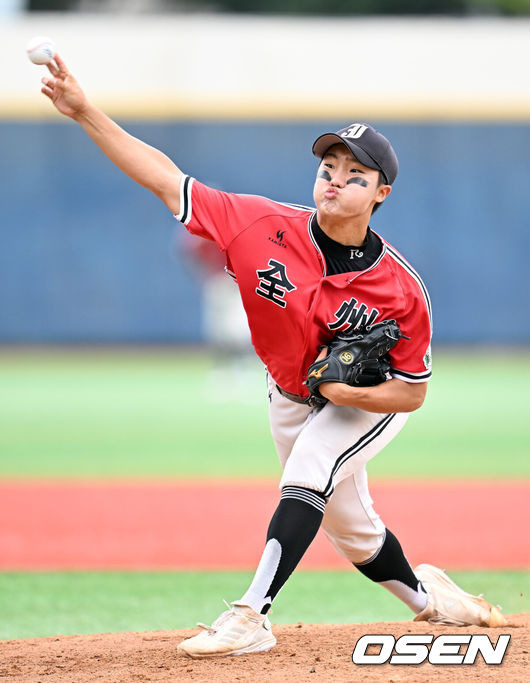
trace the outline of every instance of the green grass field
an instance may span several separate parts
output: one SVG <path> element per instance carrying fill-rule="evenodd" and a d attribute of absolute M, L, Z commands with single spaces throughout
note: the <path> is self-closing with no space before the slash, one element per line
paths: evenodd
<path fill-rule="evenodd" d="M 214 368 L 210 357 L 168 351 L 136 353 L 125 351 L 107 352 L 0 353 L 0 453 L 0 476 L 95 477 L 240 477 L 278 476 L 279 468 L 269 433 L 264 373 L 257 361 L 238 375 L 229 368 Z M 465 354 L 435 353 L 434 375 L 424 407 L 412 415 L 402 433 L 370 466 L 373 476 L 396 477 L 526 477 L 530 475 L 530 426 L 527 409 L 527 388 L 530 384 L 530 353 L 504 354 L 469 353 Z"/>
<path fill-rule="evenodd" d="M 165 351 L 25 351 L 0 353 L 0 477 L 30 478 L 115 477 L 121 478 L 210 477 L 238 478 L 279 476 L 279 470 L 268 428 L 264 371 L 255 361 L 240 373 L 214 365 L 209 355 Z M 434 375 L 424 407 L 411 417 L 403 432 L 370 466 L 372 477 L 529 478 L 530 425 L 526 399 L 530 378 L 530 353 L 440 353 L 435 353 Z M 109 573 L 0 572 L 0 639 L 38 637 L 47 635 L 192 627 L 197 620 L 212 621 L 223 608 L 222 599 L 234 600 L 246 589 L 251 574 L 243 572 Z M 272 618 L 275 623 L 372 621 L 409 619 L 409 611 L 393 597 L 355 572 L 299 572 L 294 575 L 275 602 Z M 529 573 L 517 572 L 454 573 L 463 587 L 501 603 L 506 613 L 529 611 Z"/>
<path fill-rule="evenodd" d="M 223 599 L 229 601 L 239 598 L 251 581 L 250 572 L 106 573 L 64 573 L 0 573 L 0 601 L 2 617 L 0 621 L 0 639 L 129 631 L 168 630 L 194 627 L 198 620 L 209 624 L 225 609 Z M 353 570 L 325 572 L 295 572 L 273 604 L 272 623 L 340 623 L 408 620 L 413 616 L 407 607 L 386 591 Z M 476 593 L 482 592 L 494 602 L 500 602 L 506 615 L 529 610 L 530 578 L 528 572 L 451 572 L 452 576 L 465 588 Z"/>

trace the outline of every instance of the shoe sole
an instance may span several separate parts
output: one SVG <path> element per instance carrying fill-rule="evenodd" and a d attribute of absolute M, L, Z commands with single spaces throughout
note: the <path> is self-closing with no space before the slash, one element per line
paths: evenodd
<path fill-rule="evenodd" d="M 433 565 L 425 564 L 420 564 L 414 571 L 420 575 L 418 577 L 422 582 L 421 573 L 426 575 L 425 583 L 429 583 L 430 578 L 429 575 L 434 576 L 433 583 L 440 582 L 451 590 L 465 596 L 481 606 L 489 610 L 489 621 L 488 626 L 493 627 L 505 626 L 508 622 L 497 607 L 494 606 L 484 599 L 473 595 L 463 590 L 456 584 L 441 570 Z"/>
<path fill-rule="evenodd" d="M 188 652 L 183 648 L 181 646 L 177 647 L 177 652 L 192 658 L 206 658 L 230 656 L 236 656 L 246 654 L 251 654 L 268 651 L 277 644 L 276 638 L 260 643 L 254 646 L 247 646 L 234 651 L 203 653 L 192 653 Z"/>

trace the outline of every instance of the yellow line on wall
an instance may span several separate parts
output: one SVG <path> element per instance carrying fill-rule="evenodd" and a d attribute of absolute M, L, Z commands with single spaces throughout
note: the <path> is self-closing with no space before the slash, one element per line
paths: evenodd
<path fill-rule="evenodd" d="M 232 99 L 223 101 L 205 98 L 178 98 L 144 95 L 137 98 L 92 97 L 93 101 L 111 116 L 119 118 L 203 120 L 314 120 L 342 118 L 346 121 L 364 119 L 436 121 L 470 121 L 485 122 L 490 121 L 523 122 L 530 121 L 530 98 L 513 100 L 466 100 L 460 97 L 418 100 L 364 101 L 348 100 L 341 98 L 334 101 L 329 98 L 322 102 L 312 100 L 306 102 L 302 100 L 288 101 L 284 98 L 273 97 Z M 0 104 L 0 119 L 19 120 L 50 119 L 62 118 L 39 92 L 34 97 L 3 100 Z"/>

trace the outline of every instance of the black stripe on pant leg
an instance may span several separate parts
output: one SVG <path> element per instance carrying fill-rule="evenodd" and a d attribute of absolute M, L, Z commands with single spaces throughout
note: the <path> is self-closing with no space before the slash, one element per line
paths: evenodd
<path fill-rule="evenodd" d="M 326 497 L 329 497 L 333 491 L 333 478 L 341 466 L 348 460 L 367 446 L 374 440 L 381 435 L 395 417 L 395 413 L 387 415 L 364 435 L 358 439 L 356 443 L 351 446 L 338 457 L 332 469 L 329 479 L 323 492 Z"/>

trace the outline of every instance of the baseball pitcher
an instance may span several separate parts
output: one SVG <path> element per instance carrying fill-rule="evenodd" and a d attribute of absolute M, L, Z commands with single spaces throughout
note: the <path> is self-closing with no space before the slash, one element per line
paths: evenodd
<path fill-rule="evenodd" d="M 368 578 L 389 590 L 412 610 L 416 620 L 449 625 L 501 626 L 506 622 L 498 610 L 482 598 L 463 592 L 443 571 L 425 563 L 412 570 L 398 540 L 376 513 L 368 489 L 366 464 L 398 434 L 410 413 L 423 405 L 431 372 L 431 307 L 425 284 L 407 260 L 369 225 L 373 213 L 388 198 L 398 172 L 398 160 L 389 140 L 367 123 L 355 123 L 335 132 L 322 134 L 311 149 L 319 160 L 314 187 L 314 208 L 276 202 L 263 197 L 231 194 L 213 189 L 181 171 L 167 156 L 130 135 L 89 102 L 59 55 L 48 66 L 50 74 L 43 78 L 42 91 L 61 113 L 77 121 L 108 158 L 135 181 L 151 190 L 191 233 L 215 242 L 226 255 L 227 271 L 237 282 L 251 331 L 254 348 L 267 369 L 271 430 L 283 470 L 279 504 L 269 524 L 263 554 L 249 588 L 210 627 L 200 623 L 201 632 L 180 644 L 178 651 L 195 658 L 267 651 L 276 644 L 267 612 L 322 525 L 334 548 Z"/>

